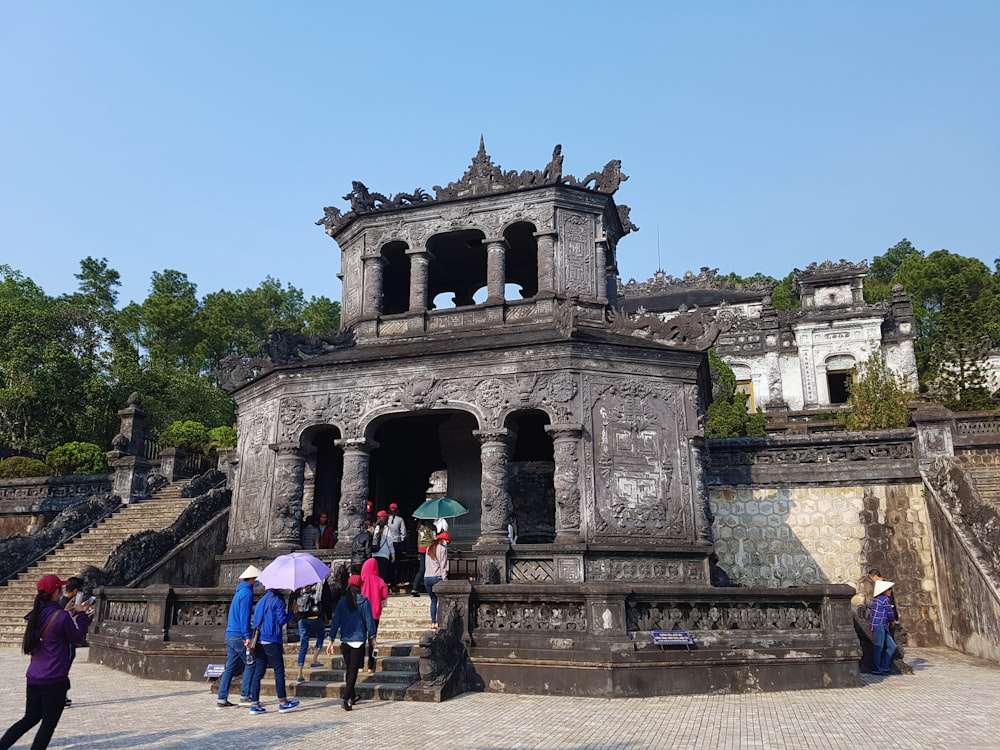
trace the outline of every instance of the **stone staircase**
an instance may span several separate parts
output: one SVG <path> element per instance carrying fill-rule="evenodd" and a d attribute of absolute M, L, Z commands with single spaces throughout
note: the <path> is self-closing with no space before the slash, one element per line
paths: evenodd
<path fill-rule="evenodd" d="M 993 466 L 980 466 L 964 465 L 965 470 L 973 481 L 978 492 L 983 500 L 990 503 L 995 507 L 1000 507 L 1000 468 Z"/>
<path fill-rule="evenodd" d="M 417 597 L 406 595 L 393 595 L 385 602 L 379 626 L 379 655 L 374 673 L 366 674 L 364 666 L 359 674 L 356 689 L 360 700 L 432 700 L 427 694 L 409 689 L 419 680 L 419 637 L 431 628 L 428 595 Z M 340 699 L 346 672 L 339 652 L 331 657 L 324 653 L 317 661 L 324 665 L 320 668 L 310 668 L 311 654 L 307 654 L 304 675 L 307 681 L 296 684 L 298 643 L 285 643 L 285 670 L 287 694 L 292 697 Z M 261 684 L 261 695 L 275 695 L 273 672 L 268 670 Z"/>
<path fill-rule="evenodd" d="M 165 486 L 149 499 L 129 504 L 70 541 L 7 582 L 6 586 L 0 587 L 0 647 L 20 646 L 24 628 L 23 617 L 31 608 L 35 595 L 37 580 L 44 575 L 53 573 L 63 579 L 78 574 L 89 566 L 103 567 L 113 550 L 130 535 L 147 530 L 159 530 L 170 526 L 190 502 L 190 498 L 180 498 L 180 484 Z"/>

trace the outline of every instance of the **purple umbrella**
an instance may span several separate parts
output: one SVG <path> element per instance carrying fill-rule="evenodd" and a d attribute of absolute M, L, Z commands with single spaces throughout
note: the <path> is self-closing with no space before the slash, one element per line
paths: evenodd
<path fill-rule="evenodd" d="M 293 552 L 277 557 L 273 562 L 266 566 L 257 579 L 265 588 L 274 589 L 295 590 L 316 583 L 321 582 L 330 574 L 331 570 L 325 563 L 307 552 Z"/>

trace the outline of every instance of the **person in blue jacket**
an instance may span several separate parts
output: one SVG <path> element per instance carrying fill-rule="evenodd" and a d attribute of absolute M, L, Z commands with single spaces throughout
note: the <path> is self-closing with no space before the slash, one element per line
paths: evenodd
<path fill-rule="evenodd" d="M 362 577 L 358 574 L 350 576 L 345 594 L 338 601 L 330 628 L 330 642 L 327 647 L 328 656 L 334 653 L 334 641 L 340 631 L 341 651 L 344 659 L 346 672 L 342 706 L 344 710 L 350 711 L 359 700 L 355 690 L 357 677 L 365 656 L 365 645 L 370 639 L 373 650 L 377 648 L 376 629 L 369 600 L 361 593 Z"/>
<path fill-rule="evenodd" d="M 233 677 L 242 673 L 242 683 L 239 706 L 251 706 L 250 685 L 254 666 L 246 663 L 247 649 L 252 632 L 251 621 L 253 606 L 253 588 L 261 571 L 251 564 L 242 573 L 229 609 L 225 638 L 227 653 L 226 667 L 220 679 L 217 697 L 217 708 L 234 706 L 228 699 L 229 688 Z"/>
<path fill-rule="evenodd" d="M 32 657 L 26 673 L 27 686 L 25 715 L 21 719 L 10 726 L 0 739 L 0 748 L 7 750 L 30 729 L 41 722 L 31 747 L 35 750 L 42 750 L 47 747 L 66 705 L 66 696 L 70 687 L 68 675 L 72 661 L 71 646 L 85 642 L 90 620 L 89 614 L 90 602 L 85 599 L 79 606 L 69 602 L 64 609 L 58 605 L 62 588 L 67 582 L 54 575 L 45 575 L 37 581 L 36 595 L 31 612 L 25 617 L 26 625 L 22 641 L 22 652 Z"/>
<path fill-rule="evenodd" d="M 249 711 L 253 716 L 267 712 L 260 702 L 260 683 L 268 666 L 273 667 L 277 694 L 279 700 L 279 712 L 284 713 L 292 710 L 298 706 L 300 701 L 287 700 L 284 667 L 283 638 L 284 627 L 294 616 L 296 608 L 293 602 L 292 609 L 286 609 L 284 592 L 277 589 L 268 589 L 255 607 L 252 622 L 254 628 L 260 628 L 259 635 L 254 653 L 254 669 L 250 685 L 251 706 Z"/>

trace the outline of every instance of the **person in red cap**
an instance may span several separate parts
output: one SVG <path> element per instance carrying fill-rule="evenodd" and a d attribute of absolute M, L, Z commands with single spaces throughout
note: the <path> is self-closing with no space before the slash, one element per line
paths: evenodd
<path fill-rule="evenodd" d="M 364 658 L 366 643 L 370 642 L 373 648 L 377 648 L 376 628 L 372 615 L 371 605 L 367 598 L 361 593 L 362 575 L 356 574 L 349 577 L 345 594 L 338 601 L 330 628 L 327 650 L 328 655 L 334 655 L 334 642 L 340 632 L 341 651 L 345 664 L 345 686 L 342 698 L 342 708 L 349 712 L 359 700 L 355 688 L 358 674 Z"/>
<path fill-rule="evenodd" d="M 426 564 L 424 584 L 430 598 L 430 616 L 433 628 L 437 630 L 437 597 L 433 590 L 435 586 L 443 580 L 447 580 L 448 574 L 448 558 L 447 549 L 451 540 L 448 532 L 441 532 L 436 537 L 434 541 L 428 548 L 426 554 Z"/>
<path fill-rule="evenodd" d="M 37 723 L 42 722 L 31 746 L 33 750 L 42 750 L 47 747 L 62 714 L 70 684 L 68 676 L 71 663 L 71 646 L 85 641 L 90 621 L 90 600 L 83 600 L 79 606 L 72 602 L 61 608 L 58 603 L 62 589 L 67 582 L 54 575 L 45 575 L 37 582 L 35 599 L 31 612 L 25 616 L 26 626 L 22 641 L 23 654 L 32 656 L 27 671 L 26 707 L 24 716 L 7 729 L 0 741 L 0 748 L 6 750 Z"/>
<path fill-rule="evenodd" d="M 400 584 L 400 571 L 401 557 L 404 550 L 407 537 L 407 531 L 404 519 L 398 515 L 399 507 L 397 503 L 391 502 L 388 507 L 387 525 L 393 545 L 394 559 L 390 568 L 390 579 L 385 579 L 390 588 L 398 588 Z"/>

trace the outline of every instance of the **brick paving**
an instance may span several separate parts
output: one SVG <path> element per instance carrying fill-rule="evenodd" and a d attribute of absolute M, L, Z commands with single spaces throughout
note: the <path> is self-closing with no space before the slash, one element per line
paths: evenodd
<path fill-rule="evenodd" d="M 605 699 L 487 694 L 468 694 L 440 704 L 405 702 L 363 702 L 348 714 L 332 699 L 303 699 L 300 709 L 281 715 L 270 697 L 266 716 L 250 716 L 246 708 L 215 709 L 214 696 L 203 683 L 143 680 L 86 662 L 87 650 L 81 651 L 72 672 L 74 706 L 64 714 L 50 747 L 96 750 L 119 748 L 154 748 L 172 750 L 289 748 L 382 747 L 482 750 L 634 750 L 654 748 L 797 750 L 889 750 L 893 748 L 1000 748 L 1000 666 L 945 650 L 909 649 L 908 661 L 916 671 L 912 676 L 866 677 L 861 688 L 733 695 L 701 695 L 632 699 Z M 0 685 L 0 731 L 22 715 L 26 658 L 13 648 L 0 649 L 0 672 L 9 676 Z M 33 731 L 14 747 L 28 748 Z"/>

